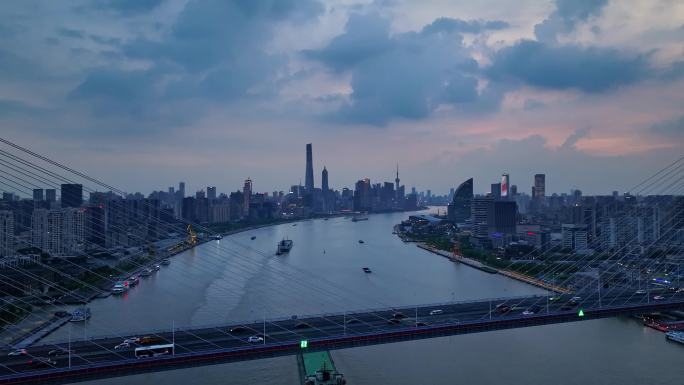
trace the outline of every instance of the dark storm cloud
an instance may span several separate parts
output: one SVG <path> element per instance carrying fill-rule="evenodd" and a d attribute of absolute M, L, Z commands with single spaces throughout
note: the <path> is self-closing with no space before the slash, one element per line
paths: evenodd
<path fill-rule="evenodd" d="M 81 39 L 85 36 L 83 31 L 67 28 L 60 28 L 57 32 L 58 35 L 64 37 L 70 38 Z"/>
<path fill-rule="evenodd" d="M 668 137 L 675 137 L 684 138 L 684 116 L 679 117 L 679 118 L 658 123 L 654 125 L 650 128 L 652 132 L 661 135 Z"/>
<path fill-rule="evenodd" d="M 163 3 L 165 0 L 101 0 L 92 5 L 95 8 L 110 10 L 126 16 L 139 13 L 143 13 L 151 11 Z"/>
<path fill-rule="evenodd" d="M 458 32 L 460 28 L 451 23 L 452 19 L 443 19 L 419 32 L 410 32 L 389 36 L 389 21 L 375 14 L 363 15 L 351 15 L 344 33 L 336 37 L 326 46 L 318 50 L 305 51 L 304 56 L 319 61 L 335 71 L 350 70 L 352 76 L 351 85 L 353 90 L 349 102 L 332 115 L 333 120 L 345 123 L 359 123 L 382 125 L 395 118 L 418 119 L 426 117 L 442 104 L 454 104 L 473 103 L 478 100 L 477 79 L 478 65 L 465 48 L 462 37 Z"/>
<path fill-rule="evenodd" d="M 558 35 L 568 33 L 573 31 L 578 23 L 586 21 L 591 17 L 599 15 L 608 2 L 608 0 L 555 0 L 556 10 L 552 13 L 541 23 L 535 26 L 535 35 L 538 41 L 542 41 L 555 42 Z"/>
<path fill-rule="evenodd" d="M 501 30 L 509 27 L 509 24 L 503 21 L 463 20 L 443 17 L 437 19 L 430 24 L 424 27 L 422 31 L 424 33 L 434 33 L 443 32 L 450 33 L 454 32 L 467 33 L 480 33 L 487 30 Z"/>
<path fill-rule="evenodd" d="M 118 112 L 128 112 L 137 116 L 143 109 L 154 111 L 158 104 L 192 98 L 205 98 L 218 101 L 232 100 L 257 93 L 268 94 L 278 72 L 286 62 L 281 55 L 266 53 L 265 46 L 272 38 L 275 22 L 304 20 L 317 16 L 323 9 L 319 2 L 311 0 L 281 0 L 259 1 L 231 0 L 190 1 L 180 13 L 168 32 L 161 39 L 151 40 L 141 37 L 118 44 L 123 55 L 128 59 L 140 59 L 151 63 L 146 71 L 128 71 L 109 68 L 95 69 L 70 95 L 87 103 L 90 96 L 96 96 L 93 106 L 98 110 L 106 108 L 106 104 L 98 101 L 113 100 L 117 102 L 113 109 Z M 117 46 L 116 41 L 105 41 L 93 38 L 97 41 Z"/>
<path fill-rule="evenodd" d="M 528 40 L 522 40 L 512 46 L 501 49 L 493 57 L 492 64 L 486 71 L 490 78 L 497 81 L 516 80 L 536 87 L 552 89 L 578 89 L 585 92 L 602 92 L 621 86 L 635 83 L 650 75 L 646 57 L 642 55 L 628 55 L 614 49 L 593 47 L 583 47 L 571 45 L 559 46 L 553 46 L 540 42 Z"/>

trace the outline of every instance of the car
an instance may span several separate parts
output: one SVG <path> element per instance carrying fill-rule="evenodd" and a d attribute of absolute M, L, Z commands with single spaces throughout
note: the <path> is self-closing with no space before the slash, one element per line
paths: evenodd
<path fill-rule="evenodd" d="M 659 300 L 663 300 L 665 297 L 658 295 L 654 296 L 653 299 L 657 301 Z"/>
<path fill-rule="evenodd" d="M 582 297 L 578 296 L 573 296 L 575 297 L 572 297 L 570 301 L 578 302 L 582 300 Z"/>
<path fill-rule="evenodd" d="M 127 343 L 123 342 L 115 346 L 114 349 L 117 350 L 126 349 L 131 347 L 129 343 Z"/>
<path fill-rule="evenodd" d="M 442 312 L 444 311 L 440 309 L 436 309 L 431 311 L 430 310 L 429 315 L 436 315 L 444 313 Z"/>
<path fill-rule="evenodd" d="M 500 313 L 506 313 L 510 311 L 511 310 L 509 305 L 503 303 L 496 305 L 496 310 Z"/>
<path fill-rule="evenodd" d="M 418 327 L 423 327 L 428 326 L 430 325 L 426 322 L 420 321 L 416 323 L 417 328 Z"/>
<path fill-rule="evenodd" d="M 554 302 L 559 300 L 562 298 L 559 296 L 552 296 L 547 299 L 551 302 Z"/>
<path fill-rule="evenodd" d="M 669 286 L 668 291 L 672 292 L 676 292 L 680 289 L 677 287 L 670 287 Z"/>
<path fill-rule="evenodd" d="M 353 324 L 360 323 L 361 321 L 355 318 L 353 318 L 346 320 L 346 323 L 349 324 Z"/>
<path fill-rule="evenodd" d="M 642 289 L 640 289 L 636 291 L 635 294 L 639 295 L 646 294 L 646 290 Z"/>
<path fill-rule="evenodd" d="M 61 310 L 63 311 L 58 311 L 53 314 L 57 317 L 66 317 L 72 315 L 69 312 L 65 311 Z"/>
<path fill-rule="evenodd" d="M 528 310 L 523 311 L 522 314 L 523 315 L 534 315 L 535 313 L 535 312 L 528 309 Z"/>
<path fill-rule="evenodd" d="M 48 357 L 53 357 L 63 355 L 73 354 L 74 352 L 75 351 L 71 350 L 64 348 L 56 348 L 58 349 L 54 349 L 48 352 Z"/>
<path fill-rule="evenodd" d="M 676 292 L 677 293 L 679 293 L 684 292 L 684 288 L 678 288 Z"/>
<path fill-rule="evenodd" d="M 28 353 L 27 349 L 17 349 L 8 353 L 8 356 L 23 356 L 28 355 Z"/>
<path fill-rule="evenodd" d="M 388 320 L 388 324 L 401 324 L 401 319 L 396 318 L 392 318 Z"/>
<path fill-rule="evenodd" d="M 259 343 L 264 342 L 264 338 L 260 336 L 251 336 L 248 338 L 248 342 L 251 343 Z"/>
<path fill-rule="evenodd" d="M 313 327 L 309 324 L 305 322 L 300 322 L 295 325 L 296 330 L 297 329 L 303 329 L 310 328 Z"/>
<path fill-rule="evenodd" d="M 140 342 L 140 338 L 136 337 L 132 337 L 124 339 L 123 343 L 130 344 L 135 344 Z"/>
<path fill-rule="evenodd" d="M 162 343 L 164 343 L 164 340 L 158 337 L 154 336 L 145 336 L 141 338 L 140 338 L 138 342 L 137 343 L 141 345 L 152 345 Z"/>
<path fill-rule="evenodd" d="M 32 367 L 48 367 L 52 366 L 53 367 L 57 365 L 57 362 L 53 359 L 45 357 L 35 357 L 30 360 L 26 363 Z"/>
<path fill-rule="evenodd" d="M 407 317 L 407 316 L 400 312 L 396 312 L 392 314 L 392 318 L 397 319 L 402 319 Z"/>

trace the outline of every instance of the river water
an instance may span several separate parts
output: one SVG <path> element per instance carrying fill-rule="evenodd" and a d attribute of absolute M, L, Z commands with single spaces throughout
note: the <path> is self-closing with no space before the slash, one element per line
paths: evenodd
<path fill-rule="evenodd" d="M 96 300 L 89 304 L 94 317 L 85 325 L 68 324 L 48 337 L 49 341 L 104 335 L 135 335 L 147 330 L 226 323 L 230 321 L 383 307 L 542 293 L 540 289 L 497 275 L 492 275 L 464 266 L 400 241 L 392 232 L 393 225 L 406 218 L 406 213 L 372 214 L 367 221 L 351 222 L 349 218 L 320 219 L 268 227 L 236 234 L 204 244 L 172 258 L 172 263 L 122 296 Z M 684 384 L 684 347 L 666 342 L 663 334 L 643 327 L 629 318 L 601 320 L 423 340 L 341 350 L 332 353 L 338 368 L 352 385 L 390 384 L 404 385 L 440 383 L 459 384 L 618 384 Z M 94 384 L 139 384 L 162 383 L 167 385 L 206 384 L 299 384 L 295 357 L 269 359 L 131 376 L 90 382 Z M 288 255 L 274 256 L 276 243 L 284 237 L 294 240 L 294 247 Z M 374 274 L 363 274 L 361 267 L 370 267 Z"/>

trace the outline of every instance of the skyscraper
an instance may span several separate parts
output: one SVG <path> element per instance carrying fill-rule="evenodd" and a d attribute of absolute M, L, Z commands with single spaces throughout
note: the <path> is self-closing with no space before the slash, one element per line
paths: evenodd
<path fill-rule="evenodd" d="M 214 186 L 208 186 L 207 189 L 207 198 L 210 200 L 215 200 L 217 196 L 216 191 L 216 187 Z"/>
<path fill-rule="evenodd" d="M 461 183 L 454 193 L 451 204 L 448 205 L 448 216 L 449 220 L 455 223 L 465 223 L 471 216 L 471 205 L 473 197 L 473 177 Z"/>
<path fill-rule="evenodd" d="M 248 217 L 249 217 L 250 211 L 250 207 L 252 191 L 252 180 L 249 178 L 247 178 L 244 183 L 243 190 L 243 216 Z"/>
<path fill-rule="evenodd" d="M 81 206 L 83 202 L 83 186 L 80 184 L 61 184 L 61 207 L 64 208 L 71 207 L 75 208 Z"/>
<path fill-rule="evenodd" d="M 312 144 L 310 143 L 306 145 L 306 163 L 305 182 L 306 194 L 313 194 L 314 190 L 314 176 L 313 171 L 312 148 Z"/>
<path fill-rule="evenodd" d="M 507 199 L 508 199 L 509 195 L 509 185 L 510 187 L 509 181 L 509 174 L 505 173 L 502 176 L 500 187 L 500 194 L 502 198 Z"/>
<path fill-rule="evenodd" d="M 181 199 L 185 197 L 185 182 L 179 182 L 179 186 L 178 193 L 179 194 Z"/>
<path fill-rule="evenodd" d="M 490 189 L 492 197 L 496 200 L 500 200 L 502 195 L 501 194 L 501 184 L 499 183 L 494 183 L 492 184 L 491 185 L 491 189 Z"/>
<path fill-rule="evenodd" d="M 56 202 L 56 190 L 54 189 L 46 189 L 45 192 L 45 198 L 47 202 Z"/>
<path fill-rule="evenodd" d="M 545 174 L 535 174 L 534 179 L 534 183 L 533 198 L 542 199 L 545 197 Z"/>
<path fill-rule="evenodd" d="M 42 189 L 33 189 L 33 200 L 36 201 L 43 201 L 44 199 L 44 190 Z"/>
<path fill-rule="evenodd" d="M 6 210 L 2 210 L 0 213 L 0 257 L 14 255 L 15 252 L 14 247 L 14 215 L 12 211 Z"/>
<path fill-rule="evenodd" d="M 325 196 L 329 190 L 328 177 L 328 172 L 325 166 L 322 172 L 322 192 L 324 195 Z"/>

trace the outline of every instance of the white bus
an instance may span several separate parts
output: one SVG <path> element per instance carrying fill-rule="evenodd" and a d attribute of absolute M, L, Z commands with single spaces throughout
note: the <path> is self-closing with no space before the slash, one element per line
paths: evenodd
<path fill-rule="evenodd" d="M 160 356 L 164 355 L 173 354 L 174 352 L 174 344 L 165 344 L 161 345 L 154 345 L 139 347 L 135 349 L 135 358 L 143 358 Z"/>

